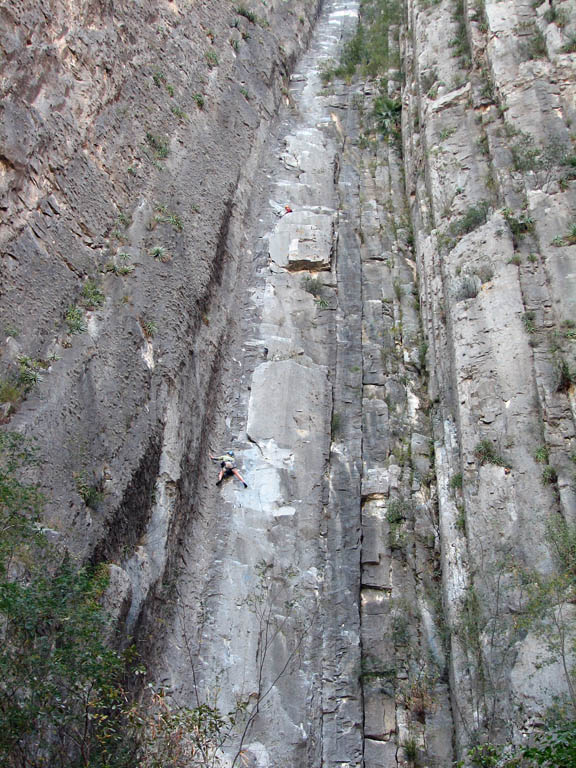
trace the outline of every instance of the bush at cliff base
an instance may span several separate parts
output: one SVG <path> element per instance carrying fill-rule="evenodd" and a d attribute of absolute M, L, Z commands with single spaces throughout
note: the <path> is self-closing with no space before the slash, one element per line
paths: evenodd
<path fill-rule="evenodd" d="M 483 744 L 472 748 L 467 754 L 476 768 L 534 768 L 539 765 L 545 768 L 576 768 L 576 721 L 568 719 L 560 719 L 556 721 L 550 721 L 534 737 L 534 744 L 528 747 L 520 748 L 512 746 L 502 746 L 491 744 Z"/>
<path fill-rule="evenodd" d="M 120 739 L 116 714 L 125 708 L 126 699 L 120 683 L 129 657 L 108 646 L 104 639 L 109 635 L 108 621 L 101 605 L 101 597 L 108 583 L 107 567 L 85 568 L 76 566 L 67 554 L 50 544 L 39 522 L 43 499 L 37 488 L 19 480 L 36 458 L 19 434 L 0 432 L 0 610 L 2 638 L 0 649 L 0 764 L 12 768 L 107 765 L 107 755 L 116 750 Z"/>

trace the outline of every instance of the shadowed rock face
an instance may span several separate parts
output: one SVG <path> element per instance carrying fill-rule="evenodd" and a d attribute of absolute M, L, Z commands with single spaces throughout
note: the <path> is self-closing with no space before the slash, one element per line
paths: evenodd
<path fill-rule="evenodd" d="M 324 87 L 321 74 L 355 31 L 358 1 L 326 0 L 307 51 L 318 0 L 278 0 L 247 7 L 217 1 L 0 3 L 3 99 L 0 108 L 0 183 L 3 216 L 0 318 L 2 380 L 29 376 L 19 395 L 2 403 L 2 422 L 37 439 L 44 463 L 38 477 L 48 495 L 48 525 L 79 559 L 111 562 L 110 606 L 145 651 L 153 675 L 180 705 L 215 704 L 239 722 L 221 748 L 226 765 L 388 768 L 416 764 L 445 768 L 477 741 L 519 742 L 557 697 L 569 694 L 569 641 L 549 659 L 550 627 L 573 625 L 573 609 L 558 592 L 551 612 L 527 619 L 526 585 L 558 573 L 558 540 L 551 540 L 550 519 L 575 526 L 574 453 L 575 296 L 574 53 L 565 52 L 576 24 L 565 2 L 565 23 L 556 25 L 546 11 L 505 1 L 460 9 L 441 3 L 406 2 L 401 26 L 390 25 L 387 95 L 402 102 L 401 137 L 386 142 L 377 85 L 360 77 Z M 217 469 L 206 456 L 233 448 L 248 489 L 232 476 L 216 489 Z"/>

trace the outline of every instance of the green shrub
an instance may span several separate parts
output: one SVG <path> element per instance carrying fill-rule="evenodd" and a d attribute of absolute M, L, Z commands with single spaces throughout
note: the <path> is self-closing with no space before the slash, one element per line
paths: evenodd
<path fill-rule="evenodd" d="M 461 278 L 455 293 L 455 297 L 457 301 L 462 301 L 474 298 L 476 298 L 479 292 L 479 283 L 473 275 L 468 275 Z"/>
<path fill-rule="evenodd" d="M 521 45 L 521 52 L 526 60 L 533 60 L 543 58 L 547 58 L 546 38 L 538 27 L 534 27 L 529 39 Z"/>
<path fill-rule="evenodd" d="M 342 77 L 351 77 L 354 73 L 357 67 L 362 61 L 365 54 L 365 32 L 363 24 L 360 22 L 357 27 L 354 37 L 345 44 L 342 50 L 340 59 L 340 63 L 336 71 L 337 76 Z"/>
<path fill-rule="evenodd" d="M 336 75 L 336 69 L 332 62 L 321 62 L 319 72 L 321 81 L 324 87 L 325 87 L 331 83 Z"/>
<path fill-rule="evenodd" d="M 535 146 L 533 137 L 525 133 L 521 133 L 515 142 L 509 147 L 512 155 L 513 165 L 514 170 L 523 172 L 536 170 L 540 166 L 541 150 Z"/>
<path fill-rule="evenodd" d="M 146 141 L 153 151 L 156 158 L 161 159 L 167 158 L 169 154 L 169 146 L 167 138 L 148 131 L 146 134 Z"/>
<path fill-rule="evenodd" d="M 0 404 L 5 404 L 9 403 L 13 406 L 17 404 L 21 400 L 23 393 L 21 385 L 9 379 L 0 379 Z"/>
<path fill-rule="evenodd" d="M 543 16 L 547 23 L 553 23 L 560 28 L 564 28 L 568 24 L 569 19 L 564 9 L 559 9 L 554 6 L 552 6 L 546 10 Z"/>
<path fill-rule="evenodd" d="M 143 330 L 146 337 L 150 339 L 154 337 L 157 331 L 157 323 L 153 320 L 147 320 L 143 322 Z"/>
<path fill-rule="evenodd" d="M 486 11 L 485 4 L 484 0 L 477 0 L 474 4 L 474 8 L 473 12 L 471 16 L 471 20 L 477 23 L 481 32 L 486 33 L 489 29 L 489 22 Z"/>
<path fill-rule="evenodd" d="M 195 93 L 192 97 L 193 100 L 200 109 L 203 109 L 205 102 L 204 96 L 200 93 Z"/>
<path fill-rule="evenodd" d="M 533 761 L 534 765 L 552 768 L 573 768 L 576 764 L 576 721 L 572 720 L 548 721 L 536 736 L 534 746 L 529 747 L 522 750 L 523 757 Z"/>
<path fill-rule="evenodd" d="M 386 516 L 390 524 L 400 523 L 407 519 L 411 513 L 412 509 L 412 504 L 410 500 L 399 498 L 389 500 Z"/>
<path fill-rule="evenodd" d="M 502 213 L 511 232 L 514 239 L 516 240 L 521 237 L 534 230 L 534 220 L 526 211 L 522 211 L 518 214 L 516 214 L 509 208 L 502 209 Z"/>
<path fill-rule="evenodd" d="M 171 107 L 171 112 L 178 118 L 182 120 L 187 120 L 188 116 L 186 112 L 178 105 L 174 105 L 172 106 Z"/>
<path fill-rule="evenodd" d="M 494 278 L 494 270 L 491 264 L 487 263 L 482 263 L 475 268 L 473 272 L 480 280 L 482 285 L 489 282 Z"/>
<path fill-rule="evenodd" d="M 560 48 L 560 52 L 569 54 L 570 53 L 576 53 L 576 35 L 573 34 L 565 44 Z"/>
<path fill-rule="evenodd" d="M 75 475 L 76 489 L 87 507 L 94 509 L 100 504 L 104 497 L 104 494 L 99 485 L 89 483 L 83 474 L 81 473 Z"/>
<path fill-rule="evenodd" d="M 517 137 L 510 149 L 512 156 L 514 170 L 522 172 L 533 172 L 537 183 L 540 188 L 545 188 L 552 180 L 557 179 L 561 188 L 565 188 L 567 181 L 574 178 L 576 174 L 576 159 L 573 155 L 571 145 L 562 139 L 553 139 L 543 148 L 536 146 L 533 137 L 523 132 L 516 132 L 512 135 Z"/>
<path fill-rule="evenodd" d="M 373 115 L 374 115 L 378 129 L 384 138 L 391 138 L 399 141 L 401 133 L 401 120 L 402 102 L 398 99 L 393 99 L 385 95 L 380 95 L 374 101 Z"/>
<path fill-rule="evenodd" d="M 85 321 L 84 312 L 81 307 L 72 304 L 68 309 L 65 315 L 65 321 L 68 327 L 69 334 L 79 334 L 84 332 L 88 329 Z"/>
<path fill-rule="evenodd" d="M 162 246 L 154 246 L 150 251 L 150 255 L 154 258 L 164 263 L 170 260 L 170 258 L 167 253 L 165 248 Z"/>
<path fill-rule="evenodd" d="M 571 228 L 568 233 L 563 236 L 557 236 L 552 240 L 551 244 L 556 247 L 569 246 L 576 244 L 576 223 Z"/>
<path fill-rule="evenodd" d="M 323 293 L 323 285 L 321 281 L 317 278 L 308 275 L 303 277 L 301 281 L 301 285 L 302 289 L 316 298 L 321 297 Z"/>
<path fill-rule="evenodd" d="M 472 761 L 472 765 L 476 768 L 497 768 L 501 765 L 504 765 L 501 760 L 502 756 L 503 748 L 497 745 L 489 744 L 481 744 L 473 747 L 467 752 Z"/>
<path fill-rule="evenodd" d="M 19 371 L 17 385 L 25 394 L 42 381 L 42 377 L 40 371 L 49 366 L 43 361 L 30 358 L 26 356 L 19 356 L 17 359 L 19 366 Z"/>
<path fill-rule="evenodd" d="M 455 525 L 457 529 L 462 535 L 466 535 L 466 518 L 465 507 L 461 503 L 457 503 L 456 506 L 458 513 L 455 520 Z"/>
<path fill-rule="evenodd" d="M 489 439 L 484 439 L 477 444 L 475 448 L 475 456 L 480 465 L 491 464 L 498 466 L 508 467 L 510 466 L 496 451 L 495 447 Z"/>
<path fill-rule="evenodd" d="M 476 768 L 520 768 L 524 766 L 532 768 L 539 766 L 543 768 L 573 768 L 576 764 L 576 721 L 564 718 L 559 719 L 550 719 L 532 735 L 533 744 L 529 746 L 499 745 L 489 743 L 481 744 L 471 748 L 467 753 L 472 765 Z"/>
<path fill-rule="evenodd" d="M 547 446 L 543 445 L 536 450 L 534 454 L 534 458 L 536 462 L 544 464 L 548 464 L 549 458 L 549 452 Z"/>
<path fill-rule="evenodd" d="M 561 572 L 569 577 L 572 584 L 576 578 L 576 525 L 569 524 L 562 515 L 556 513 L 549 518 L 547 526 L 547 539 L 550 544 Z"/>
<path fill-rule="evenodd" d="M 556 363 L 556 392 L 567 392 L 576 379 L 576 374 L 571 370 L 567 361 L 563 359 L 558 359 Z"/>
<path fill-rule="evenodd" d="M 158 212 L 153 220 L 156 222 L 168 223 L 172 226 L 180 233 L 183 229 L 183 219 L 177 214 L 168 210 L 167 206 L 158 204 L 156 209 Z"/>
<path fill-rule="evenodd" d="M 531 311 L 523 313 L 522 320 L 525 331 L 530 334 L 535 333 L 536 329 L 535 320 L 535 313 Z"/>
<path fill-rule="evenodd" d="M 454 475 L 453 475 L 450 481 L 450 487 L 453 489 L 461 489 L 463 485 L 463 477 L 462 473 L 458 473 Z"/>
<path fill-rule="evenodd" d="M 94 279 L 88 279 L 82 289 L 80 303 L 85 309 L 92 310 L 101 307 L 105 301 L 105 296 Z"/>
<path fill-rule="evenodd" d="M 129 275 L 133 273 L 135 269 L 134 265 L 125 263 L 120 265 L 118 265 L 113 262 L 109 262 L 103 266 L 103 272 L 110 272 L 118 276 L 125 276 Z"/>
<path fill-rule="evenodd" d="M 403 528 L 404 523 L 410 515 L 412 511 L 412 504 L 410 500 L 398 498 L 389 500 L 386 516 L 389 525 L 388 540 L 388 544 L 391 550 L 396 550 L 400 549 L 404 546 L 406 539 L 406 534 Z"/>
<path fill-rule="evenodd" d="M 426 373 L 427 357 L 429 346 L 426 340 L 422 340 L 418 346 L 418 367 L 421 373 L 424 374 Z"/>
<path fill-rule="evenodd" d="M 237 14 L 247 19 L 250 23 L 255 24 L 257 23 L 258 19 L 257 15 L 253 12 L 247 9 L 245 6 L 242 5 L 235 8 Z"/>
<path fill-rule="evenodd" d="M 205 60 L 210 70 L 217 67 L 219 63 L 218 55 L 213 51 L 210 50 L 205 53 Z"/>
<path fill-rule="evenodd" d="M 415 762 L 418 756 L 418 749 L 416 740 L 412 736 L 404 741 L 401 745 L 404 751 L 404 756 L 407 761 L 411 763 Z"/>
<path fill-rule="evenodd" d="M 460 238 L 476 229 L 482 225 L 487 221 L 490 205 L 487 201 L 481 201 L 475 205 L 469 207 L 459 220 L 450 224 L 449 233 L 456 238 Z"/>
<path fill-rule="evenodd" d="M 558 478 L 556 470 L 550 465 L 544 465 L 542 472 L 542 482 L 545 484 L 554 484 L 557 482 Z"/>
<path fill-rule="evenodd" d="M 449 42 L 449 46 L 453 48 L 455 55 L 460 58 L 461 65 L 466 68 L 471 64 L 471 53 L 466 24 L 466 10 L 464 4 L 464 0 L 456 0 L 455 6 L 452 15 L 452 20 L 456 25 L 456 31 L 455 35 Z"/>

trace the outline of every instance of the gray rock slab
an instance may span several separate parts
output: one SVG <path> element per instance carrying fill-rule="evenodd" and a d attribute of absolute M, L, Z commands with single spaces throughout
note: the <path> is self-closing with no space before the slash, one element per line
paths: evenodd
<path fill-rule="evenodd" d="M 567 698 L 569 695 L 567 683 L 559 653 L 551 653 L 547 645 L 546 630 L 540 635 L 531 630 L 517 646 L 517 654 L 511 672 L 511 688 L 514 696 L 527 717 L 538 715 L 550 707 L 559 695 Z M 565 605 L 560 609 L 556 609 L 556 614 L 566 634 L 567 667 L 571 669 L 576 659 L 574 653 L 569 650 L 576 637 L 576 608 L 571 605 Z M 556 631 L 548 624 L 548 637 L 557 637 Z"/>
<path fill-rule="evenodd" d="M 305 270 L 318 271 L 330 268 L 333 247 L 334 227 L 333 214 L 320 214 L 304 210 L 288 214 L 279 220 L 269 238 L 269 255 L 272 262 L 288 270 Z"/>
<path fill-rule="evenodd" d="M 364 727 L 365 736 L 369 739 L 377 740 L 381 741 L 389 739 L 396 729 L 396 705 L 394 699 L 384 695 L 379 692 L 371 695 L 365 690 L 365 705 L 364 714 L 365 718 Z"/>
<path fill-rule="evenodd" d="M 273 439 L 280 448 L 292 448 L 297 441 L 306 440 L 314 440 L 316 436 L 318 413 L 308 406 L 325 403 L 329 387 L 325 370 L 319 367 L 306 367 L 293 359 L 261 363 L 254 372 L 248 413 L 247 432 L 251 440 L 257 443 Z"/>
<path fill-rule="evenodd" d="M 390 485 L 390 478 L 388 468 L 376 467 L 378 468 L 369 468 L 365 469 L 362 479 L 362 496 L 365 497 L 373 495 L 387 495 Z"/>
<path fill-rule="evenodd" d="M 397 752 L 397 746 L 395 742 L 391 741 L 380 741 L 367 738 L 364 743 L 365 747 L 364 754 L 364 762 L 365 768 L 394 768 L 398 764 L 396 756 Z"/>

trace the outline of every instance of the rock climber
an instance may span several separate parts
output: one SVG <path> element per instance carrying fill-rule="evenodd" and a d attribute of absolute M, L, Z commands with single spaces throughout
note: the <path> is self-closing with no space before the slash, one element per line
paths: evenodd
<path fill-rule="evenodd" d="M 270 200 L 270 204 L 276 216 L 280 218 L 286 215 L 293 212 L 293 208 L 288 204 L 284 205 L 274 200 Z"/>
<path fill-rule="evenodd" d="M 216 456 L 208 455 L 211 460 L 220 462 L 221 468 L 216 486 L 220 485 L 223 479 L 232 475 L 236 476 L 243 484 L 246 489 L 248 486 L 236 467 L 236 464 L 234 451 L 227 451 L 226 453 L 220 456 Z"/>

